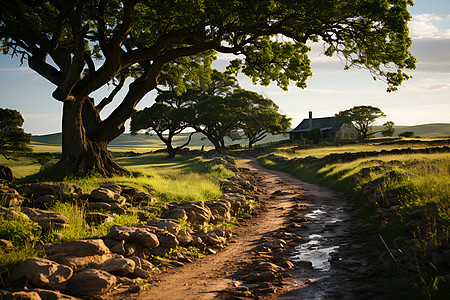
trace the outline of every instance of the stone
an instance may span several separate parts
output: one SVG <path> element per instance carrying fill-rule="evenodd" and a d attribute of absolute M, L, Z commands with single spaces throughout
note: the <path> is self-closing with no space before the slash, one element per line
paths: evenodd
<path fill-rule="evenodd" d="M 128 243 L 128 242 L 124 244 L 124 256 L 128 257 L 129 256 L 133 255 L 138 249 L 137 250 L 137 245 L 136 245 L 133 243 Z"/>
<path fill-rule="evenodd" d="M 206 233 L 198 235 L 207 246 L 218 246 L 222 245 L 226 243 L 226 239 L 227 238 L 218 236 L 214 231 L 209 231 Z"/>
<path fill-rule="evenodd" d="M 114 253 L 120 254 L 121 255 L 125 255 L 125 249 L 124 244 L 125 246 L 125 242 L 126 241 L 122 240 L 110 247 L 110 251 Z"/>
<path fill-rule="evenodd" d="M 153 226 L 163 230 L 166 230 L 171 233 L 176 235 L 179 230 L 180 230 L 181 226 L 181 225 L 177 220 L 157 219 L 152 219 L 154 220 L 149 220 L 147 223 L 148 226 Z"/>
<path fill-rule="evenodd" d="M 121 195 L 123 196 L 127 195 L 131 197 L 134 195 L 132 194 L 138 193 L 138 189 L 133 187 L 124 187 L 123 189 L 122 187 Z"/>
<path fill-rule="evenodd" d="M 78 297 L 88 297 L 103 296 L 117 283 L 117 278 L 113 275 L 101 270 L 91 269 L 85 269 L 85 270 L 75 273 L 72 277 L 67 283 L 67 289 L 68 293 Z"/>
<path fill-rule="evenodd" d="M 39 197 L 34 200 L 34 204 L 38 206 L 50 206 L 54 203 L 55 199 L 56 198 L 52 195 L 46 195 Z"/>
<path fill-rule="evenodd" d="M 157 236 L 150 230 L 146 228 L 134 227 L 128 227 L 117 225 L 113 225 L 110 229 L 110 231 L 107 236 L 114 239 L 119 240 L 123 240 L 133 242 L 138 244 L 146 248 L 150 249 L 155 248 L 159 246 L 159 241 Z"/>
<path fill-rule="evenodd" d="M 232 214 L 236 214 L 240 211 L 245 211 L 250 209 L 251 207 L 251 201 L 246 199 L 247 198 L 243 195 L 235 193 L 225 193 L 218 199 L 220 200 L 224 200 L 228 201 L 231 205 L 231 210 Z"/>
<path fill-rule="evenodd" d="M 231 204 L 227 200 L 221 199 L 223 200 L 209 201 L 205 203 L 205 204 L 210 208 L 212 216 L 212 223 L 215 224 L 230 222 L 231 220 Z"/>
<path fill-rule="evenodd" d="M 136 256 L 132 256 L 128 258 L 132 260 L 135 262 L 136 266 L 146 271 L 151 271 L 155 270 L 155 266 L 153 264 L 146 260 Z"/>
<path fill-rule="evenodd" d="M 120 186 L 116 184 L 104 184 L 100 185 L 101 188 L 105 188 L 117 194 L 121 194 L 122 190 L 121 186 Z"/>
<path fill-rule="evenodd" d="M 13 269 L 11 276 L 9 280 L 12 286 L 17 286 L 24 283 L 28 283 L 35 287 L 42 288 L 46 288 L 60 290 L 64 290 L 68 280 L 73 276 L 73 270 L 68 267 L 47 259 L 34 257 L 26 260 Z"/>
<path fill-rule="evenodd" d="M 102 202 L 106 203 L 123 205 L 126 201 L 125 197 L 121 196 L 121 195 L 114 192 L 109 189 L 102 187 L 92 191 L 90 195 L 92 203 L 93 202 Z"/>
<path fill-rule="evenodd" d="M 211 219 L 211 211 L 208 206 L 206 206 L 204 202 L 185 202 L 179 205 L 181 206 L 177 208 L 181 208 L 184 209 L 188 218 L 187 217 L 187 221 L 193 225 L 199 225 L 203 226 L 209 224 L 209 223 Z"/>
<path fill-rule="evenodd" d="M 31 220 L 39 224 L 42 228 L 43 232 L 47 232 L 52 229 L 60 229 L 68 227 L 68 218 L 61 214 L 50 211 L 44 210 L 35 209 L 26 207 L 22 207 L 22 212 L 26 214 Z"/>
<path fill-rule="evenodd" d="M 25 193 L 32 196 L 36 198 L 47 195 L 56 195 L 61 194 L 65 191 L 70 193 L 72 192 L 80 194 L 82 192 L 82 188 L 74 184 L 66 183 L 59 182 L 59 183 L 48 182 L 44 183 L 33 183 L 25 187 L 24 190 Z"/>
<path fill-rule="evenodd" d="M 161 218 L 168 219 L 180 220 L 185 221 L 189 218 L 188 217 L 184 209 L 179 208 L 175 208 L 173 209 L 169 209 L 165 211 L 161 214 Z"/>
<path fill-rule="evenodd" d="M 132 198 L 136 201 L 148 201 L 152 202 L 157 199 L 155 198 L 150 194 L 145 192 L 139 192 L 132 194 Z"/>
<path fill-rule="evenodd" d="M 126 209 L 116 203 L 115 203 L 95 202 L 92 202 L 88 203 L 88 208 L 92 210 L 99 210 L 103 211 L 105 210 L 113 212 L 120 214 L 124 214 L 126 213 Z"/>
<path fill-rule="evenodd" d="M 112 255 L 109 249 L 101 239 L 93 239 L 91 240 L 80 240 L 58 244 L 44 244 L 44 250 L 49 258 L 57 262 L 70 267 L 75 271 L 79 271 L 89 267 L 95 264 L 101 263 L 111 258 Z"/>
<path fill-rule="evenodd" d="M 21 206 L 24 200 L 24 199 L 15 189 L 9 188 L 7 189 L 0 189 L 0 203 L 5 206 L 10 207 L 12 207 Z"/>
<path fill-rule="evenodd" d="M 262 262 L 257 265 L 256 265 L 255 269 L 262 272 L 266 272 L 267 271 L 275 273 L 280 271 L 284 269 L 283 268 L 273 263 L 269 262 Z"/>
<path fill-rule="evenodd" d="M 116 258 L 112 258 L 102 263 L 97 265 L 95 268 L 96 269 L 102 270 L 114 275 L 123 276 L 128 276 L 134 273 L 136 265 L 135 261 L 127 258 L 122 258 L 118 257 Z"/>
<path fill-rule="evenodd" d="M 113 222 L 115 220 L 114 219 L 111 215 L 103 213 L 95 212 L 87 212 L 85 215 L 86 222 L 89 224 L 93 224 L 97 225 L 103 223 Z"/>
<path fill-rule="evenodd" d="M 178 232 L 176 236 L 178 241 L 181 246 L 186 246 L 190 244 L 193 240 L 193 238 L 190 232 L 190 230 L 184 229 Z"/>
<path fill-rule="evenodd" d="M 12 170 L 8 167 L 4 166 L 0 166 L 0 179 L 6 180 L 6 181 L 10 182 L 14 182 L 15 178 L 14 178 Z"/>
<path fill-rule="evenodd" d="M 147 278 L 149 274 L 148 273 L 148 272 L 139 267 L 136 267 L 133 274 L 131 275 L 134 277 Z"/>
<path fill-rule="evenodd" d="M 14 300 L 40 300 L 42 299 L 39 294 L 33 291 L 17 291 L 19 292 L 14 292 L 9 294 L 9 299 Z M 45 297 L 44 300 L 46 300 Z"/>
<path fill-rule="evenodd" d="M 43 300 L 77 300 L 79 299 L 68 295 L 66 295 L 58 291 L 42 289 L 31 289 L 30 292 L 34 292 L 38 294 Z"/>
<path fill-rule="evenodd" d="M 161 247 L 166 248 L 164 249 L 176 248 L 179 244 L 179 243 L 175 235 L 169 232 L 158 232 L 156 233 Z"/>
<path fill-rule="evenodd" d="M 56 254 L 61 255 L 61 254 L 79 256 L 77 257 L 96 255 L 101 255 L 110 253 L 109 247 L 107 247 L 102 239 L 90 239 L 86 240 L 79 240 L 58 244 L 46 244 L 43 246 L 44 250 L 49 257 Z"/>

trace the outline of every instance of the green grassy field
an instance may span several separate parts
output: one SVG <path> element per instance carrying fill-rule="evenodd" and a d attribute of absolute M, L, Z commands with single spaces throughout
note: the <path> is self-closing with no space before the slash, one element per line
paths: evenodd
<path fill-rule="evenodd" d="M 144 134 L 132 135 L 128 133 L 124 133 L 114 140 L 108 145 L 108 149 L 112 151 L 134 151 L 139 153 L 143 153 L 165 148 L 165 144 L 155 135 L 148 135 Z M 62 139 L 62 134 L 59 133 L 45 135 L 35 136 L 32 137 L 32 146 L 35 151 L 42 152 L 46 152 L 61 151 L 60 147 Z M 196 149 L 205 148 L 205 150 L 212 149 L 213 145 L 208 141 L 204 135 L 200 133 L 196 133 L 192 137 L 191 141 L 187 148 Z M 267 137 L 258 143 L 265 143 L 283 140 L 289 138 L 288 135 L 274 135 L 268 134 Z M 182 133 L 174 137 L 173 143 L 175 146 L 179 146 L 187 141 L 189 133 Z M 229 138 L 225 138 L 226 145 L 236 144 L 247 145 L 247 140 L 245 139 L 233 141 Z"/>

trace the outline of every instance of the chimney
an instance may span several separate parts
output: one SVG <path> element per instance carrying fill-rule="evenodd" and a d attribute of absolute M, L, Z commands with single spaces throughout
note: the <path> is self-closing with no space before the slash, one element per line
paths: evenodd
<path fill-rule="evenodd" d="M 313 125 L 312 116 L 312 111 L 309 111 L 309 130 L 312 130 Z"/>

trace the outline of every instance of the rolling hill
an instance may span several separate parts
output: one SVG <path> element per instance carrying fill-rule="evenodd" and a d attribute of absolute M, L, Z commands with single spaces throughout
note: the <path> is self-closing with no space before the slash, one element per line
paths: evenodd
<path fill-rule="evenodd" d="M 409 126 L 394 126 L 395 130 L 394 136 L 398 136 L 398 134 L 408 131 L 413 131 L 417 137 L 418 136 L 425 138 L 429 138 L 450 137 L 450 123 L 432 123 L 428 124 Z M 373 129 L 375 132 L 383 130 L 383 126 L 373 126 Z M 382 137 L 381 132 L 374 135 L 377 137 Z"/>
<path fill-rule="evenodd" d="M 142 152 L 165 148 L 165 146 L 156 135 L 146 135 L 144 134 L 132 135 L 128 133 L 124 133 L 110 143 L 109 149 L 113 151 L 131 151 Z M 432 124 L 428 124 L 412 126 L 395 126 L 396 131 L 394 136 L 406 131 L 412 131 L 418 136 L 425 138 L 431 138 L 446 137 L 450 136 L 450 123 L 436 123 Z M 48 146 L 60 147 L 62 139 L 62 133 L 55 133 L 44 135 L 36 135 L 32 137 L 32 143 L 41 147 Z M 200 133 L 195 133 L 192 138 L 189 148 L 200 148 L 203 146 L 207 149 L 211 148 L 212 144 Z M 288 135 L 268 135 L 265 139 L 257 143 L 258 144 L 288 139 Z M 187 140 L 189 133 L 182 133 L 174 138 L 173 145 L 180 145 Z M 247 140 L 232 141 L 231 139 L 226 139 L 226 144 L 238 144 L 245 145 Z M 374 126 L 373 131 L 382 131 L 382 126 Z M 379 132 L 374 136 L 381 137 Z"/>

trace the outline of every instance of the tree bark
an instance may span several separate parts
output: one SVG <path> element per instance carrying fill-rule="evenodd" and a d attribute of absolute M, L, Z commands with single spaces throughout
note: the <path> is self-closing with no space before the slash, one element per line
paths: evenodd
<path fill-rule="evenodd" d="M 96 136 L 94 128 L 96 123 L 94 119 L 97 115 L 89 109 L 91 103 L 87 97 L 81 101 L 65 101 L 63 107 L 62 134 L 62 156 L 58 166 L 63 168 L 67 173 L 84 174 L 90 171 L 94 171 L 99 173 L 103 176 L 124 175 L 131 175 L 130 172 L 113 161 L 108 153 L 107 146 L 110 140 L 103 140 L 98 136 Z M 86 110 L 91 112 L 86 114 Z M 84 104 L 86 108 L 83 109 Z"/>

